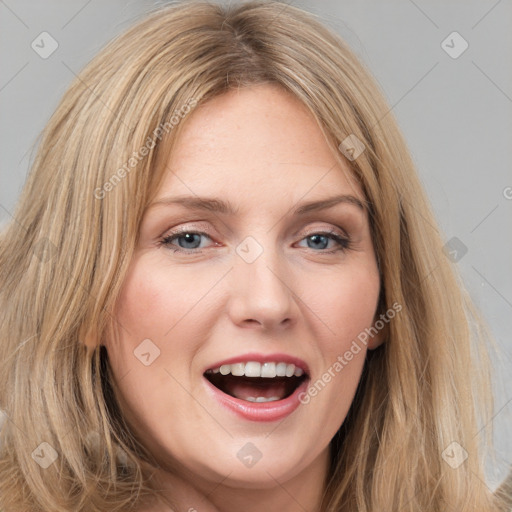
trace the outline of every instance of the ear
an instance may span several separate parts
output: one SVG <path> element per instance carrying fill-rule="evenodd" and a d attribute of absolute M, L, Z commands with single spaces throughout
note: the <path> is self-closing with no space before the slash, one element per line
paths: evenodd
<path fill-rule="evenodd" d="M 386 336 L 381 332 L 379 332 L 376 336 L 372 337 L 368 343 L 367 348 L 368 346 L 368 350 L 373 350 L 377 348 L 382 344 L 385 342 Z"/>
<path fill-rule="evenodd" d="M 95 329 L 87 328 L 83 325 L 79 332 L 79 342 L 86 346 L 89 349 L 93 350 L 100 344 L 98 335 Z"/>
<path fill-rule="evenodd" d="M 387 338 L 389 333 L 389 329 L 388 322 L 384 321 L 381 317 L 385 316 L 377 313 L 374 319 L 372 326 L 370 330 L 373 335 L 369 337 L 367 345 L 368 350 L 373 350 L 377 348 L 384 343 Z"/>

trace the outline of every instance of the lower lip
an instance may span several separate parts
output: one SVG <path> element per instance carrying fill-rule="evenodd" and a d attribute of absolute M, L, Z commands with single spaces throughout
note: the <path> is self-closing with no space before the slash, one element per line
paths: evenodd
<path fill-rule="evenodd" d="M 298 407 L 301 403 L 299 399 L 300 392 L 306 391 L 308 385 L 309 379 L 305 379 L 297 389 L 287 398 L 270 402 L 251 402 L 236 398 L 224 393 L 212 384 L 205 378 L 207 387 L 214 397 L 221 405 L 244 419 L 251 421 L 264 422 L 271 422 L 280 420 L 292 414 Z"/>

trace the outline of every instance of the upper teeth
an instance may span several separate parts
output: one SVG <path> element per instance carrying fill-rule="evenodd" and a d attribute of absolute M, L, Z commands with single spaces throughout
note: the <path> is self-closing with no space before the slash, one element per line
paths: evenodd
<path fill-rule="evenodd" d="M 261 363 L 252 361 L 245 363 L 225 364 L 211 370 L 214 373 L 220 373 L 224 375 L 232 374 L 234 376 L 259 377 L 265 377 L 263 378 L 302 376 L 305 372 L 299 367 L 297 367 L 293 364 L 289 364 L 282 362 L 277 363 L 271 362 Z"/>

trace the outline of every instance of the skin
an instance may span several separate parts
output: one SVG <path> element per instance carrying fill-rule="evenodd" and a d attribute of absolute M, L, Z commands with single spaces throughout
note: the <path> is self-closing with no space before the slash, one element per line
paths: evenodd
<path fill-rule="evenodd" d="M 369 341 L 307 405 L 302 405 L 284 420 L 273 422 L 251 422 L 220 406 L 206 390 L 203 370 L 224 359 L 250 352 L 265 354 L 283 352 L 303 359 L 309 365 L 312 382 L 321 377 L 350 346 L 357 335 L 376 320 L 380 283 L 367 212 L 352 203 L 340 203 L 329 209 L 293 216 L 292 210 L 301 203 L 344 194 L 364 200 L 362 191 L 350 174 L 348 163 L 337 164 L 314 118 L 298 100 L 276 86 L 265 84 L 226 93 L 196 108 L 186 120 L 185 128 L 167 166 L 167 173 L 154 202 L 164 198 L 185 195 L 221 198 L 239 209 L 237 215 L 187 209 L 180 205 L 152 205 L 141 222 L 140 239 L 116 305 L 115 316 L 124 329 L 105 341 L 124 414 L 139 439 L 152 451 L 162 468 L 155 476 L 160 486 L 175 499 L 174 511 L 318 511 L 329 461 L 328 444 L 345 419 L 359 381 L 367 349 L 374 349 L 382 340 L 380 334 Z M 264 251 L 253 263 L 246 262 L 235 250 L 248 235 L 254 238 Z M 147 367 L 133 353 L 144 339 L 150 339 L 161 354 Z M 262 453 L 261 459 L 249 469 L 236 457 L 239 450 L 250 441 Z M 190 239 L 174 239 L 171 246 L 162 245 L 162 239 L 178 227 L 208 234 Z M 328 230 L 351 239 L 351 248 L 343 250 L 334 239 L 310 236 Z M 155 504 L 144 511 L 170 510 Z"/>

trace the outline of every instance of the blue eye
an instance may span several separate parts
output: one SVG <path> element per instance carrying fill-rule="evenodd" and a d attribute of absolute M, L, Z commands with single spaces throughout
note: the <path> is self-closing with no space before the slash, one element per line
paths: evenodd
<path fill-rule="evenodd" d="M 192 254 L 200 253 L 200 249 L 204 248 L 204 244 L 201 248 L 201 236 L 211 240 L 211 239 L 205 232 L 185 231 L 171 233 L 162 239 L 161 244 L 169 248 L 174 252 L 178 252 Z M 339 235 L 335 232 L 315 232 L 303 238 L 301 241 L 308 240 L 308 248 L 318 252 L 330 254 L 339 251 L 344 251 L 350 249 L 351 245 L 350 239 Z M 327 251 L 329 241 L 335 242 L 335 247 Z"/>
<path fill-rule="evenodd" d="M 203 236 L 210 238 L 204 233 L 200 232 L 186 231 L 182 231 L 184 232 L 172 233 L 164 238 L 161 243 L 176 252 L 195 252 L 195 250 L 199 248 L 199 244 L 201 243 L 200 237 Z M 172 243 L 177 240 L 179 244 L 179 247 Z M 183 241 L 183 244 L 180 244 L 180 241 Z"/>
<path fill-rule="evenodd" d="M 303 239 L 312 243 L 308 243 L 308 248 L 317 249 L 321 249 L 321 252 L 331 253 L 340 250 L 345 250 L 349 249 L 350 245 L 350 240 L 341 236 L 334 232 L 320 232 L 309 235 Z M 327 246 L 330 241 L 334 241 L 337 246 L 330 250 L 326 251 Z"/>

